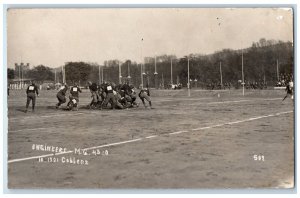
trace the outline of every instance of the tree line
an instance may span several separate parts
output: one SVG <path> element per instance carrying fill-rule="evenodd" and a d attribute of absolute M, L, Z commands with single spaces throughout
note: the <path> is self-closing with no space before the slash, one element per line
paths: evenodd
<path fill-rule="evenodd" d="M 172 75 L 173 83 L 181 83 L 186 86 L 188 79 L 188 62 L 189 60 L 190 80 L 197 81 L 198 85 L 210 83 L 220 83 L 220 69 L 221 69 L 223 82 L 235 84 L 242 79 L 242 57 L 244 68 L 244 77 L 245 81 L 254 81 L 258 82 L 265 81 L 270 85 L 276 84 L 277 78 L 277 63 L 280 74 L 292 74 L 294 69 L 294 51 L 292 43 L 272 40 L 267 40 L 263 38 L 257 42 L 253 42 L 252 46 L 248 48 L 238 50 L 224 49 L 208 55 L 200 54 L 190 54 L 184 57 L 177 58 L 175 55 L 162 55 L 154 57 L 145 57 L 143 65 L 132 60 L 128 60 L 121 62 L 118 59 L 105 61 L 102 66 L 96 63 L 80 62 L 69 62 L 65 64 L 66 81 L 71 84 L 77 82 L 83 87 L 87 81 L 92 81 L 98 83 L 101 81 L 110 81 L 117 84 L 119 81 L 119 64 L 121 69 L 122 81 L 128 80 L 137 87 L 141 84 L 141 72 L 146 74 L 142 76 L 145 84 L 149 83 L 150 88 L 155 86 L 155 79 L 159 84 L 164 83 L 164 87 L 171 83 L 171 61 L 172 63 Z M 61 68 L 56 68 L 56 75 L 54 75 L 55 70 L 43 65 L 39 65 L 29 70 L 26 75 L 27 78 L 31 78 L 41 82 L 50 80 L 62 81 L 62 72 Z M 8 79 L 13 79 L 17 74 L 12 69 L 8 69 Z M 156 70 L 157 74 L 155 74 L 155 62 L 156 64 Z"/>

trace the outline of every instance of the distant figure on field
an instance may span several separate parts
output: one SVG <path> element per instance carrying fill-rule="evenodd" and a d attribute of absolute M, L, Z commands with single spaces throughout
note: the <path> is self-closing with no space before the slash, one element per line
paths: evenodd
<path fill-rule="evenodd" d="M 282 101 L 283 101 L 289 96 L 287 95 L 291 95 L 291 99 L 293 100 L 293 87 L 294 89 L 293 85 L 293 81 L 291 80 L 287 85 L 285 91 L 287 92 L 285 97 L 284 97 Z"/>
<path fill-rule="evenodd" d="M 30 102 L 32 99 L 32 112 L 36 111 L 35 110 L 36 95 L 39 96 L 38 88 L 35 84 L 33 80 L 30 85 L 27 88 L 26 92 L 27 96 L 27 100 L 25 113 L 27 113 Z"/>

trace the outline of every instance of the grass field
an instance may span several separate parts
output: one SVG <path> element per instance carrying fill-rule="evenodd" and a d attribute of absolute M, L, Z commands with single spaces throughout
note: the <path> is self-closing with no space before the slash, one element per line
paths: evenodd
<path fill-rule="evenodd" d="M 8 99 L 8 188 L 90 188 L 110 189 L 139 188 L 156 189 L 177 188 L 289 188 L 294 186 L 294 108 L 293 103 L 289 97 L 283 103 L 284 90 L 246 90 L 246 95 L 242 96 L 242 90 L 211 91 L 191 90 L 191 96 L 187 97 L 187 90 L 153 90 L 151 95 L 154 109 L 146 109 L 141 104 L 138 108 L 123 110 L 90 110 L 84 107 L 90 102 L 90 93 L 86 89 L 80 96 L 81 108 L 77 111 L 55 110 L 56 101 L 56 91 L 41 91 L 41 95 L 37 100 L 36 112 L 23 113 L 26 100 L 25 91 L 12 91 Z M 32 147 L 37 144 L 41 144 L 55 147 L 66 148 L 66 152 L 53 155 L 52 151 L 38 151 Z M 79 164 L 66 163 L 69 158 L 78 160 Z M 79 148 L 86 149 L 84 154 L 80 152 Z M 47 162 L 55 158 L 59 162 Z M 89 164 L 80 164 L 82 161 Z"/>

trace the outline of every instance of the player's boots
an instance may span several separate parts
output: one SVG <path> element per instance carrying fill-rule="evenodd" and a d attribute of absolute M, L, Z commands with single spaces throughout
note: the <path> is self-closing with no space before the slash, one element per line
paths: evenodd
<path fill-rule="evenodd" d="M 145 109 L 147 109 L 147 107 L 145 103 L 143 103 Z"/>
<path fill-rule="evenodd" d="M 152 102 L 150 100 L 149 102 L 150 108 L 153 109 L 152 106 Z"/>
<path fill-rule="evenodd" d="M 93 109 L 97 109 L 97 102 L 93 102 Z"/>

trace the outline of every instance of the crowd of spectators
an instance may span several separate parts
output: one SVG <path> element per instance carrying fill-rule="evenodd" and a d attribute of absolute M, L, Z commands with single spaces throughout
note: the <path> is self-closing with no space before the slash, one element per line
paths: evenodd
<path fill-rule="evenodd" d="M 293 81 L 293 74 L 289 74 L 281 73 L 279 76 L 279 82 L 278 80 L 275 86 L 278 87 L 286 87 L 288 85 L 289 81 Z"/>

